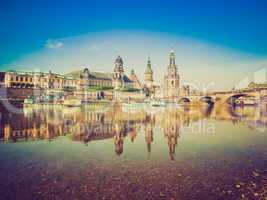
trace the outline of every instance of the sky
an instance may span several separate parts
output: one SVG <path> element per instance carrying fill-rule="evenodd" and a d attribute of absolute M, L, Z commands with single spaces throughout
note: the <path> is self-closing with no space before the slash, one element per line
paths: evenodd
<path fill-rule="evenodd" d="M 24 1 L 16 0 L 0 0 L 0 70 L 14 69 L 52 71 L 60 73 L 74 70 L 82 66 L 86 66 L 93 71 L 112 71 L 114 59 L 118 53 L 124 57 L 126 71 L 134 69 L 142 81 L 147 55 L 151 53 L 152 63 L 154 67 L 156 81 L 161 82 L 163 74 L 166 73 L 169 52 L 173 49 L 176 53 L 182 81 L 197 84 L 199 88 L 203 85 L 212 85 L 213 89 L 228 89 L 241 82 L 245 83 L 252 80 L 256 74 L 267 74 L 263 71 L 267 65 L 267 11 L 267 2 L 263 0 L 233 0 L 215 1 L 211 0 L 197 1 L 190 0 L 184 1 L 157 0 L 151 1 L 120 1 L 97 1 L 93 0 L 87 1 L 44 1 L 30 0 Z M 260 77 L 261 82 L 265 78 Z"/>

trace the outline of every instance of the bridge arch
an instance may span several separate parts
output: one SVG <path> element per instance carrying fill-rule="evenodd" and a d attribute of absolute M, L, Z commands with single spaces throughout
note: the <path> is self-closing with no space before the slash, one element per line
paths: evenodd
<path fill-rule="evenodd" d="M 235 101 L 242 97 L 251 97 L 255 99 L 257 98 L 256 96 L 252 94 L 242 93 L 237 93 L 239 94 L 234 94 L 229 96 L 226 100 L 226 103 L 231 104 L 235 104 Z"/>
<path fill-rule="evenodd" d="M 204 96 L 200 98 L 199 101 L 199 102 L 203 103 L 214 104 L 215 101 L 213 97 L 209 96 Z"/>
<path fill-rule="evenodd" d="M 178 102 L 179 103 L 190 103 L 191 102 L 189 98 L 183 97 L 179 99 Z"/>

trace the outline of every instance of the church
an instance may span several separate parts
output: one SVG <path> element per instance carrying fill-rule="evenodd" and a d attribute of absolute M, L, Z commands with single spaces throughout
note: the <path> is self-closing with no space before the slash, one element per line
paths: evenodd
<path fill-rule="evenodd" d="M 129 88 L 141 89 L 141 84 L 134 72 L 132 69 L 130 76 L 127 76 L 124 71 L 124 65 L 123 60 L 120 55 L 116 57 L 114 64 L 114 69 L 113 73 L 103 72 L 95 72 L 91 71 L 87 68 L 66 74 L 66 76 L 70 76 L 77 80 L 79 80 L 79 84 L 80 88 L 78 89 L 86 89 L 90 87 L 97 87 L 104 90 L 110 88 L 117 90 L 121 90 Z"/>
<path fill-rule="evenodd" d="M 169 64 L 167 68 L 167 73 L 164 77 L 164 84 L 163 86 L 164 98 L 174 98 L 179 96 L 180 86 L 180 78 L 178 72 L 177 66 L 175 60 L 175 54 L 173 51 L 170 53 L 169 60 Z"/>
<path fill-rule="evenodd" d="M 151 62 L 150 57 L 148 58 L 147 65 L 144 75 L 144 88 L 147 94 L 149 93 L 150 94 L 146 96 L 150 96 L 151 98 L 164 99 L 174 99 L 180 96 L 181 96 L 185 95 L 189 93 L 189 87 L 187 86 L 181 86 L 180 81 L 180 77 L 178 71 L 178 69 L 176 63 L 176 59 L 175 54 L 172 50 L 169 56 L 169 63 L 167 67 L 167 72 L 164 77 L 163 82 L 160 87 L 154 84 L 152 65 Z"/>

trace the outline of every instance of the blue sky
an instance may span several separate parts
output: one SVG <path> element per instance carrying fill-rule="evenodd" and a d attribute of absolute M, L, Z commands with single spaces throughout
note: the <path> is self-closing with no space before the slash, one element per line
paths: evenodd
<path fill-rule="evenodd" d="M 10 64 L 26 65 L 30 68 L 37 67 L 41 68 L 44 66 L 30 66 L 31 62 L 25 62 L 26 58 L 31 57 L 44 51 L 49 47 L 63 47 L 66 42 L 67 38 L 73 38 L 85 35 L 90 37 L 99 33 L 123 31 L 138 33 L 157 33 L 163 40 L 166 35 L 179 38 L 189 38 L 195 41 L 201 41 L 206 44 L 210 44 L 233 51 L 233 54 L 237 54 L 236 59 L 242 54 L 242 58 L 247 55 L 254 58 L 251 60 L 260 59 L 266 60 L 267 54 L 267 41 L 266 37 L 267 33 L 267 2 L 264 0 L 232 0 L 216 1 L 212 0 L 196 1 L 191 0 L 183 1 L 158 0 L 148 1 L 137 0 L 133 1 L 119 0 L 115 1 L 97 1 L 93 0 L 81 1 L 56 1 L 48 0 L 44 1 L 36 0 L 29 0 L 25 1 L 17 0 L 1 0 L 0 4 L 0 67 L 3 69 L 9 67 Z M 94 65 L 102 63 L 93 62 Z M 170 49 L 172 44 L 168 43 Z M 231 56 L 228 52 L 226 56 Z M 38 65 L 38 61 L 33 64 Z M 65 64 L 65 68 L 70 67 Z"/>
<path fill-rule="evenodd" d="M 49 38 L 61 38 L 93 32 L 97 32 L 114 29 L 124 29 L 145 30 L 171 33 L 179 35 L 202 39 L 218 43 L 226 46 L 261 55 L 267 55 L 267 2 L 264 0 L 230 0 L 217 1 L 211 0 L 197 1 L 187 0 L 183 1 L 157 0 L 150 1 L 136 0 L 132 1 L 110 0 L 103 1 L 95 0 L 78 1 L 32 0 L 23 1 L 19 0 L 1 0 L 0 13 L 0 28 L 1 65 L 9 61 L 23 55 L 39 49 L 43 47 L 43 43 Z"/>

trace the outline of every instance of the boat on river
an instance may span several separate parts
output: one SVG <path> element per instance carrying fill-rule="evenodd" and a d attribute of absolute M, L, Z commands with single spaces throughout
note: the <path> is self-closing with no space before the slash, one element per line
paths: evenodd
<path fill-rule="evenodd" d="M 26 100 L 25 98 L 23 104 L 26 105 L 33 105 L 34 103 L 34 99 L 30 98 L 26 98 Z"/>
<path fill-rule="evenodd" d="M 166 105 L 166 103 L 164 101 L 156 100 L 155 99 L 150 101 L 150 105 L 156 107 L 165 107 Z"/>
<path fill-rule="evenodd" d="M 78 107 L 82 106 L 82 101 L 79 99 L 67 99 L 63 101 L 63 105 L 69 107 Z"/>
<path fill-rule="evenodd" d="M 36 98 L 35 100 L 34 96 L 29 96 L 28 98 L 24 99 L 23 104 L 23 106 L 30 106 L 35 104 L 36 102 Z"/>
<path fill-rule="evenodd" d="M 122 110 L 125 112 L 132 112 L 139 111 L 145 108 L 145 104 L 143 103 L 131 102 L 127 102 L 129 103 L 122 103 Z"/>
<path fill-rule="evenodd" d="M 182 106 L 175 102 L 169 102 L 165 104 L 167 105 L 166 106 L 169 108 L 181 108 Z"/>

